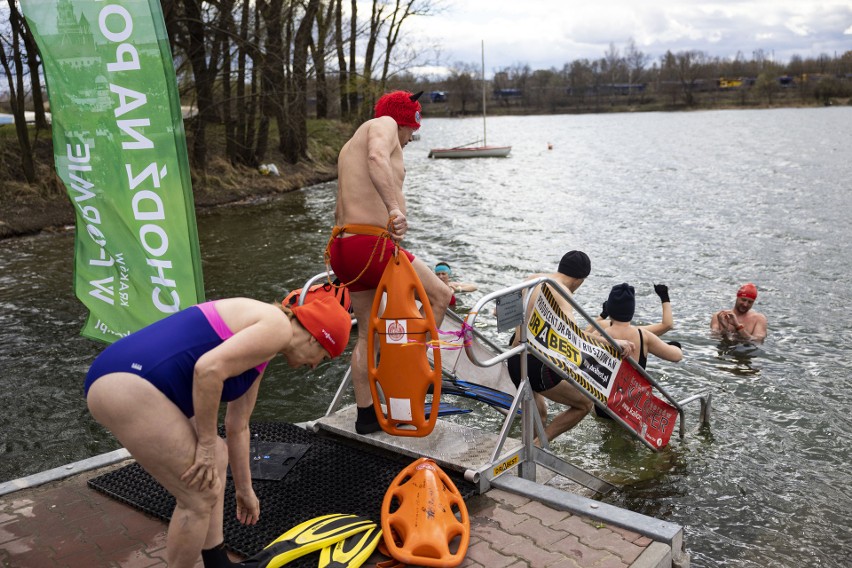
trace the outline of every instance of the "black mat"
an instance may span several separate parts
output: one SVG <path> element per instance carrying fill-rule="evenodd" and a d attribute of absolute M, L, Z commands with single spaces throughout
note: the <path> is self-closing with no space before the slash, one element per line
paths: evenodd
<path fill-rule="evenodd" d="M 309 448 L 309 444 L 297 444 L 278 442 L 265 442 L 254 440 L 250 445 L 250 475 L 253 480 L 270 480 L 279 481 L 285 477 Z M 228 477 L 232 477 L 232 473 L 229 465 L 227 472 Z"/>
<path fill-rule="evenodd" d="M 234 486 L 231 478 L 227 481 L 225 499 L 225 542 L 231 550 L 245 556 L 253 555 L 288 529 L 305 520 L 321 515 L 336 513 L 356 514 L 379 522 L 382 499 L 390 484 L 399 472 L 413 461 L 410 457 L 380 454 L 371 449 L 339 439 L 315 434 L 289 423 L 252 423 L 251 431 L 259 441 L 309 445 L 308 449 L 281 481 L 253 480 L 254 489 L 261 503 L 261 520 L 252 527 L 242 526 L 235 518 Z M 89 486 L 109 496 L 166 521 L 170 518 L 175 504 L 173 497 L 137 464 L 134 463 L 88 481 Z M 476 494 L 476 488 L 454 472 L 447 471 L 465 500 Z M 310 568 L 317 566 L 319 552 L 292 561 L 288 566 Z"/>

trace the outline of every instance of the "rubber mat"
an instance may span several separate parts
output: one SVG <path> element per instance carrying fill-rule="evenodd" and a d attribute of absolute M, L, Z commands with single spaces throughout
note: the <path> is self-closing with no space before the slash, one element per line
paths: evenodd
<path fill-rule="evenodd" d="M 253 480 L 253 486 L 261 504 L 260 522 L 250 527 L 241 525 L 236 519 L 233 481 L 228 478 L 225 496 L 225 543 L 232 551 L 247 557 L 253 555 L 290 528 L 303 521 L 321 515 L 336 513 L 348 513 L 366 517 L 379 523 L 382 500 L 387 489 L 398 473 L 412 461 L 410 457 L 379 454 L 373 449 L 355 445 L 347 441 L 315 434 L 289 423 L 251 423 L 251 432 L 262 442 L 278 442 L 309 445 L 307 450 L 281 481 Z M 90 487 L 165 521 L 169 520 L 175 505 L 174 498 L 138 464 L 134 463 L 88 481 Z M 453 472 L 447 471 L 465 500 L 476 494 L 476 488 Z M 317 567 L 319 552 L 292 561 L 288 566 L 310 568 Z"/>
<path fill-rule="evenodd" d="M 266 442 L 253 440 L 250 445 L 250 475 L 253 480 L 273 480 L 278 481 L 284 478 L 309 448 L 308 444 L 296 444 L 277 442 Z M 228 477 L 232 477 L 232 473 L 229 465 L 227 472 Z"/>

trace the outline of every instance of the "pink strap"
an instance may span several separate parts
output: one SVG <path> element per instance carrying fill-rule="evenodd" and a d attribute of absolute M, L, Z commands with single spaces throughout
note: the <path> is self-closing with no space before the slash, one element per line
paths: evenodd
<path fill-rule="evenodd" d="M 196 305 L 202 312 L 219 337 L 224 341 L 233 336 L 234 332 L 228 327 L 215 307 L 216 301 L 211 301 Z M 254 368 L 261 374 L 268 365 L 268 361 Z"/>

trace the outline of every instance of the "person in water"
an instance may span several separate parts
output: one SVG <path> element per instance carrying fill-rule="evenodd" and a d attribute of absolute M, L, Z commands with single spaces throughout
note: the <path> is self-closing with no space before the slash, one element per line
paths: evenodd
<path fill-rule="evenodd" d="M 167 557 L 169 568 L 194 567 L 201 555 L 205 568 L 232 566 L 224 548 L 223 522 L 226 469 L 230 461 L 236 499 L 236 516 L 243 525 L 257 524 L 261 508 L 251 482 L 249 448 L 249 420 L 257 399 L 260 382 L 269 361 L 280 352 L 291 367 L 315 367 L 323 360 L 341 355 L 349 341 L 351 316 L 334 298 L 328 297 L 290 308 L 246 298 L 229 298 L 189 307 L 121 339 L 106 348 L 91 365 L 84 385 L 89 411 L 176 500 L 167 535 Z M 226 441 L 218 436 L 218 414 L 220 402 L 228 402 L 225 417 Z"/>
<path fill-rule="evenodd" d="M 449 307 L 454 307 L 457 302 L 455 295 L 455 293 L 476 291 L 479 288 L 475 285 L 470 283 L 456 282 L 451 281 L 452 273 L 451 269 L 448 263 L 444 262 L 440 262 L 435 265 L 435 273 L 442 282 L 449 286 L 453 293 L 449 303 Z"/>
<path fill-rule="evenodd" d="M 561 377 L 533 355 L 527 355 L 527 373 L 539 413 L 545 426 L 545 433 L 549 441 L 576 426 L 594 407 L 592 400 L 567 380 Z M 572 250 L 564 254 L 555 273 L 534 275 L 530 278 L 546 276 L 557 282 L 560 287 L 571 295 L 582 285 L 590 273 L 591 265 L 588 255 L 581 251 Z M 521 360 L 519 355 L 513 355 L 507 362 L 509 374 L 515 386 L 519 387 L 522 379 L 520 366 Z M 554 298 L 567 319 L 575 321 L 573 308 L 567 300 L 557 293 Z M 548 423 L 547 416 L 548 410 L 545 398 L 568 407 Z M 629 340 L 620 340 L 619 345 L 626 356 L 631 356 L 635 351 L 635 345 Z M 541 290 L 542 283 L 531 290 L 529 300 L 526 305 L 533 306 Z M 518 344 L 520 334 L 517 330 L 512 339 L 512 347 Z"/>
<path fill-rule="evenodd" d="M 668 286 L 664 284 L 654 284 L 653 287 L 655 292 L 661 300 L 662 314 L 661 322 L 639 326 L 639 328 L 654 334 L 660 336 L 671 330 L 674 326 L 673 312 L 669 295 Z M 597 319 L 598 324 L 605 324 L 609 317 L 608 308 L 608 301 L 603 301 L 602 310 Z M 586 331 L 593 332 L 593 326 L 589 326 Z"/>
<path fill-rule="evenodd" d="M 375 117 L 362 124 L 341 150 L 338 160 L 338 187 L 335 214 L 335 226 L 326 249 L 326 260 L 335 274 L 350 291 L 354 316 L 361 322 L 368 322 L 377 287 L 387 263 L 408 230 L 407 211 L 403 191 L 404 173 L 403 150 L 421 123 L 419 96 L 403 91 L 396 91 L 382 96 L 375 106 Z M 357 408 L 356 432 L 364 434 L 378 431 L 380 427 L 374 410 L 368 378 L 368 325 L 359 325 L 357 341 L 352 354 L 351 373 Z M 400 247 L 399 253 L 407 255 L 423 286 L 431 306 L 436 324 L 440 326 L 453 293 L 425 263 Z"/>
<path fill-rule="evenodd" d="M 637 362 L 642 368 L 646 368 L 648 353 L 668 361 L 677 362 L 682 359 L 683 354 L 681 344 L 675 341 L 666 343 L 659 337 L 660 333 L 652 330 L 662 328 L 662 324 L 654 324 L 650 326 L 635 326 L 631 324 L 635 311 L 635 288 L 626 283 L 622 283 L 612 288 L 606 302 L 606 309 L 608 313 L 608 320 L 602 322 L 601 326 L 608 335 L 615 339 L 628 340 L 638 346 L 637 353 Z"/>
<path fill-rule="evenodd" d="M 734 307 L 730 310 L 720 310 L 713 315 L 710 323 L 711 331 L 727 339 L 735 341 L 762 342 L 767 334 L 767 317 L 753 309 L 758 294 L 757 287 L 752 283 L 747 283 L 740 287 L 737 292 Z"/>

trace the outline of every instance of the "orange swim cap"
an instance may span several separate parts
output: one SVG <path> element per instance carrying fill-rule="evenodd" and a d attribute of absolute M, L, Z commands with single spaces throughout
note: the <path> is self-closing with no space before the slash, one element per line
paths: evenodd
<path fill-rule="evenodd" d="M 756 286 L 752 283 L 748 283 L 740 287 L 736 294 L 737 298 L 743 297 L 753 299 L 751 300 L 756 300 L 757 296 L 757 290 Z"/>
<path fill-rule="evenodd" d="M 328 352 L 332 358 L 336 357 L 342 354 L 348 343 L 351 329 L 351 316 L 333 296 L 326 296 L 300 306 L 293 306 L 291 309 L 302 326 L 309 331 Z"/>

